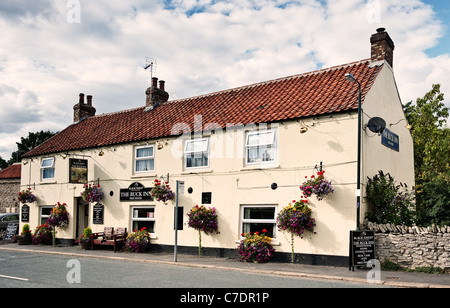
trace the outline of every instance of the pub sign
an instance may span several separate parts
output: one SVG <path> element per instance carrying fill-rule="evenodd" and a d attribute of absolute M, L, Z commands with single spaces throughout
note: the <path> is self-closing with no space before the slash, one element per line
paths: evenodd
<path fill-rule="evenodd" d="M 80 159 L 69 159 L 69 183 L 82 184 L 87 184 L 88 182 L 87 177 L 88 179 L 88 160 Z"/>
<path fill-rule="evenodd" d="M 138 182 L 133 182 L 129 187 L 124 189 L 120 189 L 120 201 L 130 201 L 153 200 L 151 193 L 152 188 L 148 187 L 143 187 L 145 186 Z"/>

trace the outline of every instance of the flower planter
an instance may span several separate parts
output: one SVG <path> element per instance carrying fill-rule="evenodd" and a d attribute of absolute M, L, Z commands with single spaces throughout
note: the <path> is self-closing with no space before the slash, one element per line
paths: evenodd
<path fill-rule="evenodd" d="M 17 237 L 17 241 L 18 245 L 30 245 L 32 242 L 31 236 L 27 236 L 25 237 Z"/>

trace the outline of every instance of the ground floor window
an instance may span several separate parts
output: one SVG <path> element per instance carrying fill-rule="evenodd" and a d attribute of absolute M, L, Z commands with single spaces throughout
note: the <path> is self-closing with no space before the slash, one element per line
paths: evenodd
<path fill-rule="evenodd" d="M 54 208 L 51 206 L 44 206 L 40 207 L 40 223 L 41 225 L 46 223 L 47 220 L 50 216 L 51 210 Z"/>
<path fill-rule="evenodd" d="M 154 232 L 155 222 L 155 207 L 153 206 L 135 206 L 133 207 L 132 208 L 132 230 L 141 230 L 144 226 L 147 230 L 147 231 L 151 233 L 156 233 Z"/>
<path fill-rule="evenodd" d="M 272 238 L 276 238 L 276 211 L 277 207 L 274 205 L 243 205 L 241 208 L 241 233 L 250 233 L 258 232 L 262 233 L 264 229 L 267 231 L 266 235 Z"/>

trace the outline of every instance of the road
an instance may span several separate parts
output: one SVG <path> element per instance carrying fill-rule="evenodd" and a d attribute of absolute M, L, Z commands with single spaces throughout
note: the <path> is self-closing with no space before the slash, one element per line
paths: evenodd
<path fill-rule="evenodd" d="M 35 253 L 14 251 L 0 251 L 0 288 L 186 288 L 190 289 L 215 288 L 247 288 L 251 289 L 292 288 L 365 288 L 381 287 L 376 285 L 353 283 L 349 282 L 299 278 L 231 271 L 207 268 L 197 268 L 131 261 L 51 255 Z"/>

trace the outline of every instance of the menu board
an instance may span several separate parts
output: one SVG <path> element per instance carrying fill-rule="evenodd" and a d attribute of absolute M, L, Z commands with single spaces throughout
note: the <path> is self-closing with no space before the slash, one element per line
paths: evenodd
<path fill-rule="evenodd" d="M 366 266 L 369 261 L 375 258 L 375 236 L 374 231 L 366 231 L 363 230 L 359 231 L 350 231 L 350 267 L 361 266 Z"/>

